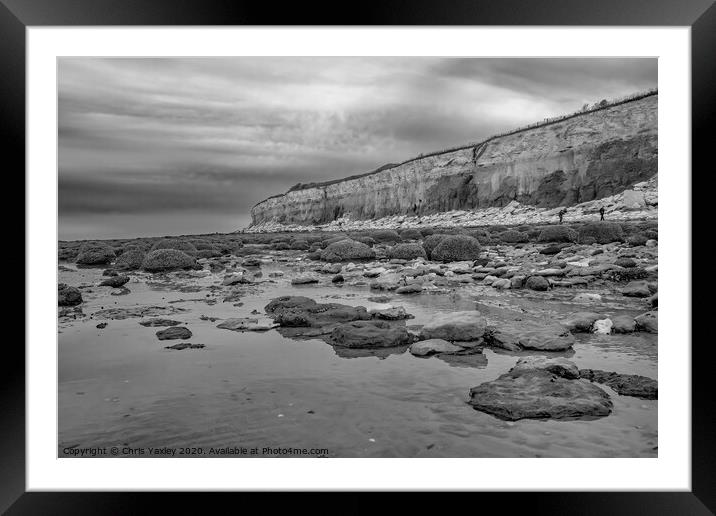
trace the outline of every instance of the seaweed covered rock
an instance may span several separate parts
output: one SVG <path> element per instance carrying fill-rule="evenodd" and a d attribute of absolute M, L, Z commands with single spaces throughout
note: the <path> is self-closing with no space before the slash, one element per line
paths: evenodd
<path fill-rule="evenodd" d="M 320 255 L 321 260 L 331 262 L 363 260 L 370 260 L 375 258 L 375 252 L 366 244 L 347 239 L 335 242 L 326 247 Z"/>
<path fill-rule="evenodd" d="M 192 269 L 196 267 L 196 259 L 181 251 L 173 249 L 157 249 L 148 253 L 142 265 L 143 269 L 149 272 L 159 272 L 183 269 Z"/>
<path fill-rule="evenodd" d="M 423 246 L 417 243 L 404 243 L 402 244 L 398 244 L 389 249 L 387 254 L 390 259 L 398 259 L 411 260 L 417 258 L 427 258 L 427 256 Z"/>
<path fill-rule="evenodd" d="M 537 238 L 537 241 L 542 243 L 551 242 L 564 242 L 562 243 L 576 242 L 578 236 L 576 231 L 567 226 L 559 225 L 552 226 L 547 226 L 542 229 Z"/>
<path fill-rule="evenodd" d="M 393 230 L 375 230 L 370 233 L 369 236 L 379 243 L 384 243 L 401 242 L 401 237 L 397 232 Z"/>
<path fill-rule="evenodd" d="M 464 235 L 453 235 L 445 238 L 433 249 L 430 255 L 432 260 L 446 262 L 472 260 L 478 259 L 482 249 L 480 244 L 475 238 Z"/>
<path fill-rule="evenodd" d="M 593 238 L 595 243 L 606 244 L 613 242 L 620 242 L 624 240 L 623 230 L 620 224 L 606 222 L 600 221 L 602 222 L 589 223 L 580 227 L 578 231 L 578 238 L 580 243 L 588 243 L 584 240 Z"/>
<path fill-rule="evenodd" d="M 181 251 L 186 254 L 194 256 L 197 252 L 197 248 L 189 241 L 176 238 L 164 238 L 155 242 L 151 248 L 151 251 L 168 249 Z"/>
<path fill-rule="evenodd" d="M 101 243 L 87 243 L 81 247 L 76 259 L 76 263 L 82 265 L 102 265 L 110 263 L 115 257 L 115 251 L 111 246 Z"/>
<path fill-rule="evenodd" d="M 58 306 L 75 306 L 81 304 L 83 301 L 80 290 L 75 287 L 69 286 L 63 283 L 58 283 Z"/>
<path fill-rule="evenodd" d="M 504 232 L 499 235 L 499 239 L 503 242 L 508 243 L 524 243 L 529 242 L 529 236 L 526 234 L 519 231 L 513 230 L 509 230 Z"/>
<path fill-rule="evenodd" d="M 415 229 L 406 229 L 401 231 L 399 235 L 404 240 L 420 240 L 424 237 L 419 230 Z"/>
<path fill-rule="evenodd" d="M 432 252 L 437 245 L 450 235 L 444 234 L 431 234 L 424 239 L 422 245 L 425 251 L 428 258 L 431 258 Z"/>
<path fill-rule="evenodd" d="M 126 249 L 117 259 L 114 265 L 115 268 L 121 270 L 135 270 L 140 268 L 146 257 L 146 253 L 142 250 L 138 248 L 134 248 L 130 249 Z"/>

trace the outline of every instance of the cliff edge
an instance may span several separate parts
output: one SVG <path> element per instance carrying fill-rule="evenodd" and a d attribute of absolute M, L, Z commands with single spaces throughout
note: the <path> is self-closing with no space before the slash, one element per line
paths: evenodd
<path fill-rule="evenodd" d="M 657 119 L 658 91 L 652 91 L 622 100 L 600 105 L 589 110 L 540 123 L 490 138 L 482 142 L 417 157 L 396 165 L 388 165 L 369 173 L 338 180 L 296 186 L 284 194 L 274 196 L 258 203 L 251 209 L 252 225 L 271 223 L 306 225 L 323 224 L 341 218 L 365 220 L 398 215 L 427 215 L 456 210 L 473 210 L 505 206 L 514 201 L 539 208 L 570 206 L 615 195 L 635 184 L 652 178 L 657 172 Z"/>

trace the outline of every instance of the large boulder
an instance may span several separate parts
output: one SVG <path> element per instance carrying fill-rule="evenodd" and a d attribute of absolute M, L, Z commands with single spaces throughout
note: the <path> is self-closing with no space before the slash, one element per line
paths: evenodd
<path fill-rule="evenodd" d="M 473 260 L 478 259 L 482 249 L 480 243 L 476 239 L 466 235 L 453 235 L 445 238 L 433 249 L 430 255 L 432 260 L 446 262 Z"/>
<path fill-rule="evenodd" d="M 163 238 L 155 242 L 151 248 L 151 251 L 166 249 L 178 250 L 192 256 L 195 256 L 197 252 L 197 248 L 189 241 L 176 238 Z"/>
<path fill-rule="evenodd" d="M 577 239 L 577 232 L 567 226 L 559 225 L 552 226 L 547 226 L 542 229 L 537 238 L 538 242 L 566 242 L 564 243 L 575 242 Z"/>
<path fill-rule="evenodd" d="M 533 275 L 528 277 L 525 283 L 525 287 L 532 290 L 539 291 L 545 291 L 549 289 L 549 281 L 545 277 L 538 275 Z"/>
<path fill-rule="evenodd" d="M 636 331 L 636 323 L 634 317 L 626 315 L 620 315 L 611 317 L 612 323 L 612 333 L 631 333 Z"/>
<path fill-rule="evenodd" d="M 76 259 L 76 263 L 82 265 L 104 265 L 110 263 L 115 257 L 115 251 L 111 246 L 101 243 L 87 243 L 81 247 Z"/>
<path fill-rule="evenodd" d="M 561 321 L 561 322 L 567 329 L 574 333 L 581 332 L 591 332 L 593 326 L 596 321 L 602 318 L 602 315 L 592 312 L 578 312 Z"/>
<path fill-rule="evenodd" d="M 426 253 L 427 257 L 432 259 L 432 252 L 443 240 L 450 235 L 444 234 L 429 234 L 423 241 L 422 245 Z"/>
<path fill-rule="evenodd" d="M 417 243 L 403 243 L 394 246 L 388 250 L 388 258 L 395 259 L 412 260 L 418 258 L 427 258 L 427 256 L 423 246 Z"/>
<path fill-rule="evenodd" d="M 611 413 L 613 406 L 608 394 L 598 387 L 583 379 L 569 379 L 544 369 L 519 368 L 502 375 L 495 380 L 471 388 L 469 404 L 475 409 L 495 416 L 503 420 L 540 419 L 570 419 L 604 417 Z"/>
<path fill-rule="evenodd" d="M 477 311 L 456 311 L 435 316 L 431 321 L 424 325 L 421 331 L 421 338 L 425 340 L 428 339 L 441 339 L 449 341 L 471 341 L 481 339 L 487 330 L 487 319 Z"/>
<path fill-rule="evenodd" d="M 125 250 L 115 261 L 114 267 L 119 270 L 135 270 L 141 268 L 142 265 L 146 257 L 146 253 L 141 249 L 135 248 Z"/>
<path fill-rule="evenodd" d="M 519 231 L 513 230 L 509 230 L 504 232 L 499 235 L 499 239 L 503 242 L 508 243 L 525 243 L 529 241 L 529 236 L 525 233 Z"/>
<path fill-rule="evenodd" d="M 142 265 L 143 269 L 149 272 L 160 272 L 184 269 L 192 269 L 197 267 L 196 259 L 181 251 L 173 249 L 158 249 L 148 253 Z"/>
<path fill-rule="evenodd" d="M 608 386 L 621 395 L 630 396 L 645 399 L 658 399 L 658 383 L 656 380 L 640 375 L 622 374 L 600 370 L 588 369 L 581 369 L 579 372 L 581 377 L 590 381 L 603 384 Z"/>
<path fill-rule="evenodd" d="M 420 240 L 424 237 L 419 230 L 415 229 L 409 229 L 404 230 L 400 232 L 400 237 L 404 240 Z"/>
<path fill-rule="evenodd" d="M 379 243 L 388 243 L 399 242 L 401 241 L 401 237 L 396 231 L 392 230 L 377 230 L 370 232 L 369 236 Z"/>
<path fill-rule="evenodd" d="M 578 238 L 580 243 L 585 243 L 586 240 L 593 238 L 596 243 L 603 244 L 614 242 L 621 242 L 624 238 L 623 230 L 620 224 L 601 221 L 600 222 L 590 223 L 581 226 L 578 231 Z"/>
<path fill-rule="evenodd" d="M 366 321 L 354 321 L 338 325 L 330 334 L 327 341 L 331 345 L 350 348 L 379 348 L 403 346 L 412 343 L 412 338 L 404 325 L 378 320 L 368 320 Z"/>
<path fill-rule="evenodd" d="M 375 252 L 367 245 L 363 243 L 348 239 L 346 239 L 333 243 L 327 246 L 320 256 L 320 260 L 331 262 L 351 261 L 370 260 L 375 258 Z"/>
<path fill-rule="evenodd" d="M 83 301 L 80 290 L 75 287 L 69 286 L 63 283 L 58 283 L 58 306 L 73 306 L 81 304 Z"/>

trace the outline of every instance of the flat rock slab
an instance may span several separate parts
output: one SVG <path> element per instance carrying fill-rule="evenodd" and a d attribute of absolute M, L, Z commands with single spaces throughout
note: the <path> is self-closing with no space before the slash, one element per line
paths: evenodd
<path fill-rule="evenodd" d="M 453 313 L 440 314 L 424 325 L 421 331 L 421 335 L 424 340 L 431 339 L 441 339 L 449 341 L 469 341 L 481 339 L 485 333 L 487 328 L 487 319 L 478 311 L 458 311 Z"/>
<path fill-rule="evenodd" d="M 328 337 L 327 342 L 333 346 L 352 348 L 380 348 L 404 346 L 412 343 L 412 338 L 403 324 L 377 320 L 365 321 L 360 320 L 341 324 L 334 328 Z"/>
<path fill-rule="evenodd" d="M 183 343 L 179 343 L 169 346 L 165 346 L 165 349 L 179 350 L 190 349 L 200 349 L 205 348 L 205 344 L 198 344 L 182 342 Z"/>
<path fill-rule="evenodd" d="M 167 327 L 178 326 L 182 322 L 169 319 L 161 318 L 154 318 L 147 320 L 143 321 L 139 321 L 139 324 L 146 327 Z"/>
<path fill-rule="evenodd" d="M 394 291 L 398 294 L 413 294 L 422 292 L 423 286 L 419 284 L 412 284 L 399 287 Z"/>
<path fill-rule="evenodd" d="M 604 417 L 610 414 L 613 406 L 608 394 L 600 388 L 585 380 L 579 379 L 568 379 L 553 374 L 547 371 L 531 371 L 524 374 L 505 373 L 494 381 L 484 383 L 471 389 L 469 404 L 477 410 L 493 415 L 501 419 L 513 421 L 524 419 L 575 419 Z"/>
<path fill-rule="evenodd" d="M 174 327 L 170 327 L 164 330 L 161 330 L 156 333 L 158 340 L 164 340 L 187 339 L 192 338 L 192 333 L 189 329 L 185 327 L 176 326 Z"/>
<path fill-rule="evenodd" d="M 410 353 L 417 356 L 426 356 L 441 353 L 448 353 L 446 354 L 456 353 L 462 351 L 464 348 L 455 345 L 443 339 L 429 339 L 413 343 L 410 347 Z"/>
<path fill-rule="evenodd" d="M 406 313 L 405 307 L 399 306 L 400 307 L 395 307 L 380 309 L 369 310 L 369 312 L 375 319 L 390 320 L 400 320 L 409 319 L 414 317 L 413 315 Z"/>
<path fill-rule="evenodd" d="M 317 278 L 308 276 L 300 276 L 302 277 L 297 277 L 292 279 L 291 282 L 292 285 L 297 285 L 312 284 L 320 282 Z"/>
<path fill-rule="evenodd" d="M 91 314 L 96 318 L 102 318 L 120 320 L 130 318 L 152 317 L 166 315 L 170 315 L 185 311 L 185 309 L 171 306 L 136 306 L 124 308 L 112 308 L 100 310 Z"/>
<path fill-rule="evenodd" d="M 558 323 L 543 323 L 535 321 L 525 320 L 503 322 L 491 328 L 485 335 L 485 340 L 488 345 L 512 351 L 528 350 L 549 351 L 564 351 L 570 349 L 575 341 L 574 335 L 564 326 Z"/>
<path fill-rule="evenodd" d="M 579 369 L 580 377 L 593 382 L 604 384 L 608 386 L 621 395 L 630 396 L 644 399 L 653 400 L 658 399 L 658 382 L 653 379 L 639 375 L 622 374 L 600 370 L 588 369 Z"/>
<path fill-rule="evenodd" d="M 235 331 L 267 331 L 280 326 L 270 320 L 266 321 L 260 322 L 258 318 L 229 318 L 217 325 L 217 328 Z"/>

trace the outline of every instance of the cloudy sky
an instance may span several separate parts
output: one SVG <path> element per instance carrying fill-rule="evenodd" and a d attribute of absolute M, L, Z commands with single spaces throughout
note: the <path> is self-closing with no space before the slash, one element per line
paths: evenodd
<path fill-rule="evenodd" d="M 61 239 L 107 238 L 234 231 L 250 223 L 249 208 L 267 196 L 283 192 L 296 183 L 332 179 L 373 169 L 390 162 L 400 162 L 417 154 L 479 140 L 497 132 L 575 110 L 585 104 L 657 86 L 656 59 L 478 59 L 428 58 L 241 58 L 59 58 L 59 211 Z"/>

